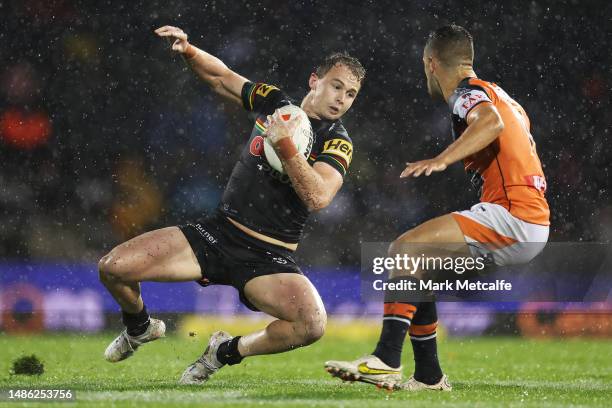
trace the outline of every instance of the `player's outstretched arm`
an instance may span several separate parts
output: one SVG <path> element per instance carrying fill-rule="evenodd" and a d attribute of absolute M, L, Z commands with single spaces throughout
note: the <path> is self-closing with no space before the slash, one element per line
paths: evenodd
<path fill-rule="evenodd" d="M 342 185 L 343 179 L 339 172 L 326 163 L 318 162 L 311 167 L 304 157 L 299 154 L 291 138 L 301 118 L 300 116 L 295 116 L 288 121 L 283 120 L 277 110 L 272 116 L 268 116 L 269 125 L 266 131 L 266 135 L 270 140 L 288 175 L 297 194 L 311 211 L 319 210 L 329 205 Z"/>
<path fill-rule="evenodd" d="M 482 150 L 492 143 L 504 129 L 504 125 L 502 119 L 494 105 L 487 103 L 482 103 L 471 110 L 466 119 L 468 126 L 462 135 L 450 145 L 443 152 L 433 159 L 419 161 L 414 163 L 407 163 L 405 170 L 401 173 L 400 177 L 417 177 L 423 174 L 428 176 L 433 172 L 437 172 L 445 170 L 448 166 L 473 154 Z"/>
<path fill-rule="evenodd" d="M 172 46 L 172 50 L 181 54 L 197 75 L 211 87 L 213 91 L 229 100 L 238 104 L 242 105 L 241 96 L 242 88 L 247 79 L 236 73 L 230 69 L 218 58 L 194 46 L 188 42 L 188 36 L 179 28 L 171 26 L 163 26 L 154 31 L 160 37 L 166 37 L 173 41 Z"/>

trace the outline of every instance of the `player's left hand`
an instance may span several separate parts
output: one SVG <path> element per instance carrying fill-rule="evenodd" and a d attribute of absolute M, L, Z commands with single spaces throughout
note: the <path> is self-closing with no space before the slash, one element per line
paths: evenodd
<path fill-rule="evenodd" d="M 164 26 L 155 30 L 155 33 L 160 37 L 165 37 L 169 39 L 172 43 L 172 50 L 181 53 L 185 53 L 189 46 L 188 37 L 186 33 L 181 29 L 177 27 L 169 26 Z"/>
<path fill-rule="evenodd" d="M 440 158 L 437 157 L 432 159 L 424 160 L 412 163 L 406 163 L 407 167 L 404 169 L 400 175 L 400 178 L 403 178 L 411 176 L 414 177 L 418 177 L 422 175 L 428 176 L 435 172 L 439 172 L 443 171 L 447 168 L 447 164 Z"/>
<path fill-rule="evenodd" d="M 301 117 L 297 115 L 287 120 L 283 119 L 278 110 L 272 115 L 268 115 L 267 118 L 268 126 L 263 136 L 268 138 L 274 147 L 282 138 L 292 137 L 301 121 Z"/>

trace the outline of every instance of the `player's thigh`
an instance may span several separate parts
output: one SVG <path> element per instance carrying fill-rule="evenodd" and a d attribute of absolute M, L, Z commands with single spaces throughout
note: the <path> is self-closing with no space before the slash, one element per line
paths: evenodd
<path fill-rule="evenodd" d="M 187 281 L 201 278 L 201 269 L 192 248 L 182 232 L 178 227 L 167 227 L 142 234 L 116 247 L 100 261 L 100 270 L 120 279 L 128 281 Z"/>
<path fill-rule="evenodd" d="M 292 322 L 299 321 L 307 321 L 312 323 L 325 325 L 327 318 L 323 303 L 314 285 L 303 275 L 295 273 L 281 273 L 256 277 L 247 282 L 244 288 L 244 293 L 248 300 L 261 311 L 279 319 Z"/>
<path fill-rule="evenodd" d="M 404 255 L 417 258 L 424 256 L 444 259 L 445 258 L 470 257 L 471 253 L 465 239 L 464 235 L 457 222 L 451 214 L 446 214 L 423 223 L 399 236 L 389 247 L 389 256 Z M 416 277 L 422 278 L 426 276 L 425 271 L 420 270 L 409 272 Z M 394 270 L 391 276 L 401 276 L 407 274 L 407 271 L 398 270 Z"/>
<path fill-rule="evenodd" d="M 463 233 L 454 217 L 450 213 L 442 216 L 431 219 L 400 235 L 396 240 L 400 242 L 427 243 L 438 243 L 461 244 L 465 244 L 465 238 Z"/>

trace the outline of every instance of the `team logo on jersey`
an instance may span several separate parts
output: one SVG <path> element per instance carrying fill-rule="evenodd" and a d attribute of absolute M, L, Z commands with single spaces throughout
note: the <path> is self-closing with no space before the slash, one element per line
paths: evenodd
<path fill-rule="evenodd" d="M 345 168 L 348 168 L 352 159 L 352 155 L 353 151 L 352 145 L 349 141 L 342 139 L 332 139 L 325 142 L 321 154 L 329 154 L 334 155 L 344 160 Z"/>

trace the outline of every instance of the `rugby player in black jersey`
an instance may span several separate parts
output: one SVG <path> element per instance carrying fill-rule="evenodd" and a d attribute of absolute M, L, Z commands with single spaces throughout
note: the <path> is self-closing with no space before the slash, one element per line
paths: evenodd
<path fill-rule="evenodd" d="M 254 114 L 255 121 L 250 138 L 232 172 L 218 209 L 203 219 L 184 225 L 165 228 L 146 233 L 117 246 L 99 261 L 100 279 L 121 307 L 125 330 L 106 348 L 105 357 L 110 362 L 121 361 L 131 356 L 140 345 L 163 336 L 166 328 L 162 321 L 150 318 L 142 299 L 139 281 L 198 281 L 201 285 L 221 284 L 234 286 L 239 292 L 241 301 L 253 310 L 258 310 L 277 318 L 264 329 L 254 333 L 233 337 L 224 332 L 213 333 L 204 354 L 186 369 L 179 381 L 184 384 L 201 384 L 225 364 L 236 364 L 248 356 L 283 352 L 313 343 L 323 335 L 326 323 L 326 312 L 317 291 L 295 263 L 293 257 L 309 213 L 326 207 L 340 188 L 352 157 L 352 143 L 340 120 L 354 102 L 366 73 L 359 61 L 346 54 L 334 54 L 326 58 L 309 77 L 309 91 L 300 104 L 310 119 L 315 138 L 310 156 L 306 158 L 299 154 L 290 138 L 296 122 L 279 120 L 276 109 L 295 102 L 275 86 L 252 82 L 229 69 L 222 61 L 189 43 L 186 35 L 180 28 L 165 26 L 154 31 L 158 36 L 173 39 L 172 50 L 181 54 L 196 74 L 217 93 Z M 271 168 L 263 155 L 263 137 L 269 137 L 287 173 L 282 174 Z"/>

